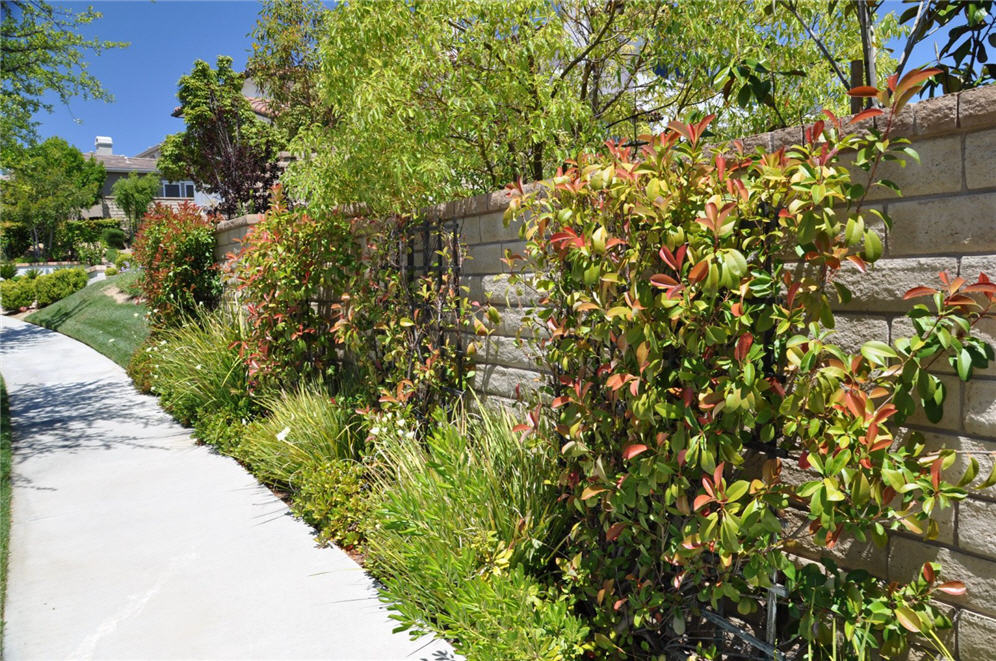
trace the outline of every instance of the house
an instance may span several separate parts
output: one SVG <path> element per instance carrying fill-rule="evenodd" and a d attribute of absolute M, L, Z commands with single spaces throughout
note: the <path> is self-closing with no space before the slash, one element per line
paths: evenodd
<path fill-rule="evenodd" d="M 99 202 L 82 213 L 87 218 L 115 218 L 121 220 L 125 219 L 124 212 L 115 204 L 112 189 L 115 182 L 133 172 L 138 174 L 157 173 L 157 161 L 161 151 L 161 145 L 156 145 L 147 149 L 132 157 L 114 154 L 112 138 L 105 136 L 96 136 L 94 152 L 84 153 L 85 157 L 92 157 L 104 165 L 107 175 L 101 193 L 101 198 Z M 159 193 L 154 201 L 169 205 L 176 206 L 183 202 L 194 202 L 196 191 L 192 181 L 171 182 L 161 179 Z"/>

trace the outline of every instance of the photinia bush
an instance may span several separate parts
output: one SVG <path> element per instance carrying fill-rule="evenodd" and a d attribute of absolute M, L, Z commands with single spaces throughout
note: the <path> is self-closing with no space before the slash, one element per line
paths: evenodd
<path fill-rule="evenodd" d="M 337 339 L 331 329 L 337 317 L 333 309 L 351 280 L 358 250 L 350 231 L 350 222 L 339 214 L 320 215 L 288 209 L 278 187 L 265 218 L 244 238 L 241 250 L 232 263 L 235 273 L 239 300 L 245 306 L 247 327 L 241 350 L 248 366 L 251 384 L 254 388 L 264 385 L 276 388 L 315 378 L 327 380 L 334 375 L 341 361 L 336 349 Z"/>
<path fill-rule="evenodd" d="M 482 332 L 483 324 L 474 321 L 470 306 L 457 285 L 458 250 L 447 237 L 428 257 L 432 265 L 418 273 L 407 267 L 414 228 L 420 225 L 410 217 L 371 218 L 336 212 L 324 214 L 287 209 L 278 187 L 268 215 L 244 238 L 242 249 L 233 262 L 240 301 L 246 306 L 248 329 L 242 348 L 254 386 L 288 387 L 306 377 L 329 381 L 342 377 L 365 390 L 366 399 L 390 404 L 414 402 L 423 413 L 460 395 L 471 372 L 460 369 L 461 348 L 458 331 L 473 326 Z"/>
<path fill-rule="evenodd" d="M 445 227 L 409 216 L 394 216 L 354 223 L 353 232 L 364 248 L 349 286 L 336 309 L 340 315 L 334 328 L 338 339 L 347 350 L 362 380 L 375 386 L 381 403 L 389 405 L 413 405 L 422 415 L 439 406 L 449 409 L 462 395 L 473 372 L 463 369 L 461 332 L 487 333 L 458 283 L 459 265 L 463 257 L 463 249 Z M 419 269 L 409 264 L 408 257 L 415 246 L 425 250 L 429 251 L 423 258 L 429 266 Z"/>
<path fill-rule="evenodd" d="M 153 325 L 176 326 L 202 306 L 213 307 L 219 300 L 222 287 L 218 268 L 214 260 L 215 240 L 213 223 L 202 216 L 198 206 L 184 201 L 177 208 L 157 203 L 146 215 L 134 244 L 133 260 L 142 268 L 141 286 Z"/>
<path fill-rule="evenodd" d="M 864 572 L 840 572 L 832 563 L 796 565 L 788 552 L 801 537 L 829 549 L 846 537 L 883 543 L 892 529 L 936 536 L 934 512 L 965 496 L 979 465 L 975 462 L 959 484 L 949 484 L 941 473 L 955 461 L 954 450 L 928 450 L 918 433 L 903 433 L 900 426 L 920 407 L 932 422 L 940 417 L 946 390 L 929 368 L 947 360 L 964 380 L 994 357 L 992 348 L 970 334 L 976 321 L 992 313 L 996 287 L 982 274 L 974 282 L 942 273 L 936 287 L 916 287 L 906 298 L 931 300 L 910 310 L 915 337 L 867 342 L 853 355 L 833 343 L 831 297 L 847 302 L 851 294 L 837 276 L 846 261 L 863 273 L 884 251 L 871 222 L 889 218 L 863 204 L 868 185 L 892 185 L 874 178 L 880 162 L 916 156 L 903 140 L 889 138 L 890 122 L 930 73 L 918 71 L 882 90 L 859 88 L 853 94 L 877 96 L 889 110 L 869 109 L 850 122 L 880 117 L 866 136 L 844 135 L 848 125 L 831 114 L 807 128 L 805 144 L 769 153 L 747 153 L 739 143 L 716 149 L 701 140 L 712 117 L 690 125 L 674 122 L 661 136 L 647 136 L 641 152 L 610 143 L 606 155 L 580 157 L 555 177 L 544 194 L 515 198 L 506 216 L 522 218 L 530 282 L 546 299 L 532 318 L 542 354 L 554 376 L 548 399 L 562 446 L 564 502 L 578 517 L 561 565 L 567 581 L 588 599 L 601 655 L 649 658 L 677 648 L 695 651 L 691 630 L 700 611 L 731 604 L 742 615 L 757 611 L 775 577 L 787 586 L 791 622 L 785 639 L 800 637 L 812 653 L 823 644 L 830 651 L 841 631 L 854 654 L 861 657 L 876 648 L 893 655 L 915 631 L 940 644 L 934 630 L 951 624 L 930 602 L 935 593 L 962 594 L 967 587 L 957 581 L 941 582 L 939 566 L 930 563 L 906 584 L 884 582 Z M 867 183 L 858 182 L 840 162 L 843 151 L 855 153 L 855 167 L 868 173 Z"/>

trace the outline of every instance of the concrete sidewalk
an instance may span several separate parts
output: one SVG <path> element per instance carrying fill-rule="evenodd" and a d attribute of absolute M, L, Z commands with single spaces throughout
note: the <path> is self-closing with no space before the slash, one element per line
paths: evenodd
<path fill-rule="evenodd" d="M 16 320 L 3 317 L 0 321 L 0 370 L 7 381 L 13 424 L 13 518 L 3 657 L 10 660 L 115 658 L 142 659 L 424 659 L 432 661 L 455 658 L 449 645 L 429 638 L 412 642 L 406 633 L 397 634 L 370 578 L 343 551 L 315 546 L 309 527 L 290 516 L 287 507 L 234 461 L 195 444 L 188 432 L 163 413 L 153 398 L 137 393 L 121 368 L 88 347 L 65 336 Z"/>

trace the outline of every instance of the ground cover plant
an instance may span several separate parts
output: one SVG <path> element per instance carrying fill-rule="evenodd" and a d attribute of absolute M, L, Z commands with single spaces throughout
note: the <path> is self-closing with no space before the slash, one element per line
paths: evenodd
<path fill-rule="evenodd" d="M 90 285 L 50 305 L 27 316 L 25 320 L 65 334 L 90 346 L 120 365 L 125 367 L 137 348 L 149 334 L 146 318 L 146 307 L 134 300 L 118 301 L 109 294 L 115 290 L 121 291 L 130 287 L 140 277 L 137 272 L 128 272 Z"/>
<path fill-rule="evenodd" d="M 235 454 L 260 480 L 290 494 L 293 512 L 317 529 L 320 541 L 333 541 L 348 549 L 358 549 L 363 542 L 362 525 L 367 514 L 365 472 L 362 461 L 365 442 L 365 424 L 347 403 L 336 403 L 325 386 L 313 383 L 301 385 L 290 391 L 263 397 L 260 403 L 269 413 L 248 426 Z"/>
<path fill-rule="evenodd" d="M 855 96 L 876 96 L 888 109 L 869 109 L 851 121 L 878 119 L 865 138 L 854 135 L 831 113 L 806 129 L 806 143 L 772 153 L 746 152 L 737 144 L 715 148 L 703 139 L 711 117 L 690 124 L 674 122 L 639 151 L 611 143 L 606 154 L 581 156 L 555 177 L 546 194 L 512 202 L 510 217 L 526 209 L 527 279 L 548 303 L 532 319 L 549 337 L 536 340 L 555 379 L 549 393 L 564 468 L 558 478 L 576 522 L 560 565 L 594 629 L 600 657 L 650 658 L 669 653 L 711 654 L 694 643 L 696 614 L 728 604 L 744 616 L 758 611 L 774 576 L 786 583 L 791 623 L 787 635 L 811 658 L 823 654 L 894 657 L 917 632 L 943 649 L 935 631 L 951 624 L 930 600 L 939 593 L 962 594 L 967 586 L 942 578 L 944 568 L 928 562 L 919 574 L 889 584 L 864 572 L 840 572 L 831 564 L 795 565 L 785 550 L 802 535 L 818 546 L 831 547 L 848 537 L 883 543 L 891 530 L 937 535 L 933 514 L 963 498 L 976 480 L 976 460 L 958 485 L 941 478 L 955 459 L 954 450 L 928 450 L 917 433 L 902 434 L 901 424 L 918 408 L 933 422 L 941 416 L 945 385 L 929 370 L 939 361 L 949 362 L 963 381 L 994 358 L 992 348 L 971 335 L 972 326 L 992 311 L 996 288 L 984 274 L 970 280 L 942 273 L 936 285 L 913 288 L 905 298 L 919 301 L 910 312 L 916 336 L 867 342 L 854 355 L 833 344 L 831 297 L 846 301 L 851 293 L 837 277 L 845 263 L 862 273 L 882 255 L 882 241 L 872 222 L 889 218 L 863 205 L 868 186 L 891 184 L 875 179 L 880 161 L 915 157 L 904 141 L 887 136 L 892 119 L 931 73 L 917 71 L 883 89 L 858 88 Z M 802 511 L 804 524 L 786 528 L 786 508 Z M 854 177 L 838 158 L 849 149 L 855 154 Z M 847 650 L 836 648 L 839 631 Z"/>
<path fill-rule="evenodd" d="M 221 295 L 221 284 L 214 258 L 215 240 L 212 223 L 203 216 L 195 204 L 184 202 L 176 208 L 159 204 L 147 213 L 135 241 L 133 255 L 135 263 L 142 268 L 141 285 L 152 322 L 156 325 L 174 325 L 180 323 L 201 306 L 213 307 Z"/>

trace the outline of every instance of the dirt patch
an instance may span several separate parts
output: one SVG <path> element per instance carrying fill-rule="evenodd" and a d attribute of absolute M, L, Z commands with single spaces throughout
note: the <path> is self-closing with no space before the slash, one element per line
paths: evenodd
<path fill-rule="evenodd" d="M 103 290 L 104 294 L 112 298 L 116 302 L 120 304 L 131 303 L 135 303 L 135 298 L 113 285 L 110 285 Z"/>

